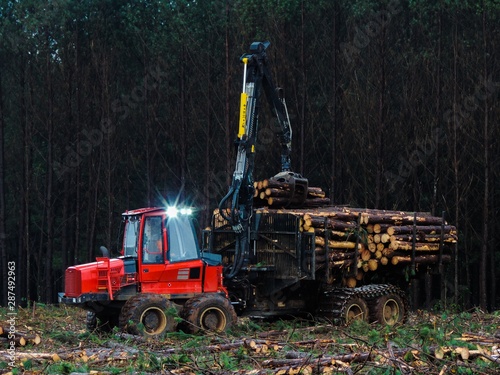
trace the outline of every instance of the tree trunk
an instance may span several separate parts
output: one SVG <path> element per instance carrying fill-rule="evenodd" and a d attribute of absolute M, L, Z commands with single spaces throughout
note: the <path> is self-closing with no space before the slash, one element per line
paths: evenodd
<path fill-rule="evenodd" d="M 452 136 L 452 143 L 451 147 L 452 153 L 453 181 L 455 212 L 455 224 L 458 225 L 460 201 L 460 191 L 458 163 L 457 138 L 457 129 L 459 125 L 457 122 L 457 113 L 454 113 L 451 132 Z M 458 48 L 458 24 L 457 15 L 455 14 L 453 18 L 453 103 L 452 105 L 453 111 L 456 111 L 458 105 L 457 100 L 458 92 L 457 94 L 458 86 L 458 57 L 459 53 Z M 470 276 L 470 267 L 468 259 L 468 255 L 466 252 L 465 257 L 465 269 L 467 284 L 469 286 L 471 281 Z M 458 294 L 458 269 L 459 255 L 455 254 L 455 290 Z M 469 294 L 467 298 L 468 298 L 466 305 L 470 305 L 471 294 Z"/>
<path fill-rule="evenodd" d="M 231 183 L 231 167 L 232 163 L 231 161 L 232 137 L 230 117 L 231 109 L 230 103 L 231 95 L 231 70 L 232 62 L 230 58 L 230 21 L 229 23 L 230 15 L 230 0 L 226 0 L 225 17 L 226 15 L 225 38 L 225 102 L 224 121 L 225 151 L 226 161 L 225 166 L 226 184 L 228 187 Z"/>
<path fill-rule="evenodd" d="M 305 155 L 306 114 L 307 80 L 305 46 L 306 42 L 305 37 L 305 16 L 304 1 L 301 1 L 301 12 L 300 41 L 300 71 L 302 80 L 301 85 L 300 119 L 300 130 L 299 169 L 299 173 L 304 173 Z"/>
<path fill-rule="evenodd" d="M 53 110 L 54 102 L 52 84 L 50 56 L 47 54 L 46 61 L 46 73 L 48 96 L 47 141 L 47 169 L 45 203 L 47 228 L 46 226 L 46 234 L 47 238 L 45 255 L 43 259 L 45 263 L 44 272 L 44 276 L 45 286 L 43 294 L 45 294 L 44 302 L 49 303 L 53 302 L 53 288 L 52 279 L 53 271 L 52 267 L 53 249 L 53 239 L 54 233 L 53 224 L 54 220 L 53 205 L 53 200 L 52 196 L 53 192 L 53 139 L 54 127 Z M 49 44 L 47 39 L 47 49 Z"/>
<path fill-rule="evenodd" d="M 32 297 L 31 286 L 30 284 L 33 271 L 31 261 L 32 260 L 30 234 L 31 223 L 30 219 L 31 211 L 30 207 L 31 199 L 31 178 L 32 170 L 31 166 L 32 152 L 31 146 L 32 126 L 30 115 L 24 93 L 26 81 L 23 79 L 27 77 L 22 72 L 23 80 L 21 86 L 23 90 L 22 99 L 22 104 L 24 125 L 23 140 L 23 147 L 24 151 L 23 156 L 23 211 L 22 213 L 24 226 L 21 232 L 23 249 L 21 250 L 18 264 L 22 264 L 22 260 L 26 262 L 25 272 L 22 278 L 26 283 L 26 293 L 28 304 Z M 28 89 L 33 99 L 33 91 L 32 86 L 28 83 Z M 33 107 L 31 100 L 28 106 Z M 24 269 L 19 266 L 18 269 Z"/>
<path fill-rule="evenodd" d="M 494 261 L 490 265 L 492 270 L 495 263 L 493 258 L 490 258 L 489 249 L 489 198 L 490 162 L 489 151 L 490 145 L 488 115 L 488 100 L 484 97 L 484 117 L 483 130 L 484 170 L 483 168 L 484 178 L 483 209 L 483 224 L 482 222 L 483 231 L 480 261 L 480 306 L 484 311 L 488 311 L 488 283 L 495 283 L 495 279 L 493 278 L 487 283 L 488 267 L 488 260 Z M 483 72 L 486 88 L 487 76 L 487 59 L 486 24 L 486 11 L 483 10 L 483 49 L 484 67 Z M 490 302 L 494 304 L 497 295 L 493 294 Z M 490 276 L 494 277 L 494 271 L 492 271 Z M 491 292 L 495 292 L 494 287 Z"/>
<path fill-rule="evenodd" d="M 379 44 L 379 52 L 380 60 L 379 64 L 380 69 L 380 73 L 378 85 L 379 92 L 378 93 L 378 128 L 376 134 L 376 161 L 375 184 L 375 200 L 374 204 L 375 208 L 379 208 L 381 203 L 382 195 L 382 177 L 384 174 L 384 155 L 385 143 L 383 142 L 384 138 L 386 115 L 385 102 L 386 80 L 386 43 L 385 39 L 386 37 L 386 29 L 383 25 L 381 28 Z"/>
<path fill-rule="evenodd" d="M 333 13 L 331 21 L 332 27 L 332 71 L 331 75 L 332 79 L 332 96 L 331 101 L 329 104 L 331 123 L 330 152 L 331 167 L 330 172 L 330 197 L 336 197 L 336 179 L 337 171 L 336 164 L 337 142 L 337 129 L 338 125 L 337 110 L 337 52 L 337 1 L 332 4 L 333 9 Z"/>

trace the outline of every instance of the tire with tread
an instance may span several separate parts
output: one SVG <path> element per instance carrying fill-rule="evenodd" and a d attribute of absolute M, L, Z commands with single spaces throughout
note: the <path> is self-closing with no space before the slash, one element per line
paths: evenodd
<path fill-rule="evenodd" d="M 152 294 L 138 294 L 128 300 L 122 308 L 119 319 L 120 328 L 132 334 L 152 337 L 163 336 L 165 333 L 174 331 L 177 325 L 174 314 L 169 314 L 168 311 L 174 308 L 172 302 L 160 295 Z"/>
<path fill-rule="evenodd" d="M 235 311 L 229 300 L 223 296 L 216 294 L 203 294 L 194 297 L 187 301 L 184 306 L 181 315 L 185 322 L 183 328 L 190 333 L 196 333 L 202 330 L 217 332 L 225 331 L 237 322 L 237 316 Z"/>
<path fill-rule="evenodd" d="M 406 314 L 406 310 L 405 303 L 402 297 L 395 293 L 391 293 L 378 298 L 373 305 L 372 311 L 372 315 L 371 320 L 377 322 L 381 324 L 392 326 L 404 320 Z"/>
<path fill-rule="evenodd" d="M 96 331 L 97 327 L 97 317 L 95 312 L 91 311 L 87 311 L 86 318 L 86 327 L 89 332 L 91 332 Z"/>
<path fill-rule="evenodd" d="M 96 313 L 92 311 L 87 311 L 86 318 L 86 327 L 89 332 L 111 332 L 114 327 L 118 326 L 118 320 L 116 315 L 110 314 Z"/>
<path fill-rule="evenodd" d="M 344 321 L 347 325 L 356 320 L 359 320 L 367 322 L 369 321 L 369 311 L 368 306 L 365 300 L 359 297 L 353 297 L 348 300 L 345 305 L 343 316 Z"/>

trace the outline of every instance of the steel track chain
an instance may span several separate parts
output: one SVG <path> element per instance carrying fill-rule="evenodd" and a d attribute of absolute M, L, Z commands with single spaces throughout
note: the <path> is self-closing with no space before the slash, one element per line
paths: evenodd
<path fill-rule="evenodd" d="M 317 315 L 335 321 L 343 322 L 348 302 L 354 298 L 362 298 L 369 306 L 373 306 L 374 302 L 380 297 L 391 294 L 397 294 L 404 302 L 405 317 L 408 310 L 408 302 L 404 292 L 399 288 L 390 284 L 372 284 L 354 288 L 341 288 L 335 287 L 324 291 L 317 311 Z"/>

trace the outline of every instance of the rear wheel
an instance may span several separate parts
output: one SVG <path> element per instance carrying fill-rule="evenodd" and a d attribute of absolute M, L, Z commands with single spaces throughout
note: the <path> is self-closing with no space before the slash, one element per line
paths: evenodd
<path fill-rule="evenodd" d="M 343 317 L 346 324 L 349 324 L 355 320 L 368 321 L 369 316 L 369 312 L 367 304 L 362 298 L 357 297 L 353 297 L 348 300 L 345 305 L 344 310 Z"/>
<path fill-rule="evenodd" d="M 403 321 L 406 312 L 405 309 L 405 305 L 403 299 L 399 295 L 395 294 L 388 294 L 377 299 L 375 303 L 373 314 L 373 320 L 378 321 L 378 323 L 387 325 L 392 326 L 398 323 Z"/>
<path fill-rule="evenodd" d="M 145 336 L 161 336 L 168 332 L 174 331 L 176 327 L 175 314 L 170 313 L 174 310 L 173 304 L 168 300 L 161 296 L 152 294 L 142 294 L 133 297 L 128 300 L 123 307 L 120 316 L 120 327 L 132 334 L 141 334 Z"/>
<path fill-rule="evenodd" d="M 206 294 L 194 297 L 187 301 L 181 313 L 181 317 L 186 321 L 185 328 L 189 333 L 195 333 L 201 330 L 220 332 L 228 329 L 238 320 L 234 309 L 229 300 L 222 296 L 214 294 Z"/>
<path fill-rule="evenodd" d="M 86 320 L 86 327 L 88 331 L 93 332 L 111 332 L 114 327 L 118 326 L 118 319 L 116 315 L 110 314 L 96 313 L 92 311 L 87 311 Z"/>

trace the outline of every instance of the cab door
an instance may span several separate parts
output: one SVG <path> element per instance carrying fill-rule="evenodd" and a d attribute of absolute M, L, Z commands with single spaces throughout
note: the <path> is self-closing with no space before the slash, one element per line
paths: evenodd
<path fill-rule="evenodd" d="M 205 266 L 201 259 L 196 236 L 189 217 L 183 216 L 168 217 L 156 216 L 144 216 L 141 250 L 142 261 L 140 266 L 141 282 L 141 292 L 146 293 L 154 293 L 163 294 L 168 296 L 187 297 L 203 292 L 202 283 Z M 157 235 L 161 232 L 161 237 Z"/>
<path fill-rule="evenodd" d="M 166 262 L 165 254 L 166 250 L 166 242 L 165 229 L 163 223 L 164 215 L 145 215 L 142 223 L 139 250 L 141 256 L 141 260 L 139 270 L 139 276 L 141 283 L 141 287 L 142 293 L 154 289 L 154 285 L 161 281 L 162 275 L 165 270 Z"/>
<path fill-rule="evenodd" d="M 168 247 L 166 252 L 168 265 L 165 272 L 162 277 L 162 281 L 166 281 L 168 286 L 170 293 L 179 295 L 181 297 L 189 297 L 203 292 L 202 281 L 205 270 L 205 266 L 201 258 L 196 234 L 189 216 L 179 215 L 180 216 L 167 217 L 166 222 Z"/>

